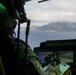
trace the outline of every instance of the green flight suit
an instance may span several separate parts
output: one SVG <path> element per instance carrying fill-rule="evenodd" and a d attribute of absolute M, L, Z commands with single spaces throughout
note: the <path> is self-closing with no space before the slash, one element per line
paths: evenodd
<path fill-rule="evenodd" d="M 28 57 L 28 75 L 46 75 L 44 71 L 43 72 L 43 67 L 41 65 L 38 60 L 38 56 L 34 53 L 30 47 L 28 46 L 27 50 L 28 48 L 28 55 L 27 53 Z M 20 68 L 19 70 L 20 74 L 19 72 L 19 75 L 25 75 L 26 70 L 25 67 L 26 69 L 25 63 L 25 59 L 26 61 L 25 56 L 26 56 L 25 51 L 25 43 L 20 43 L 19 46 L 18 56 L 19 58 L 19 65 L 22 65 L 18 68 Z M 17 41 L 14 42 L 16 49 L 17 47 Z M 24 42 L 21 40 L 20 40 L 20 41 Z M 20 72 L 20 71 L 21 71 L 22 72 Z"/>

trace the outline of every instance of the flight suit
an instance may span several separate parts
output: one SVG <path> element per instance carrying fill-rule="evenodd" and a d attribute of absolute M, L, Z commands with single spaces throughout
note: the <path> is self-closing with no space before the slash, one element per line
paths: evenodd
<path fill-rule="evenodd" d="M 39 62 L 38 57 L 31 49 L 28 45 L 28 49 L 27 47 L 28 51 L 28 55 L 27 53 L 28 59 L 28 67 L 27 70 L 28 68 L 27 72 L 28 70 L 28 75 L 46 75 L 44 71 L 43 72 L 43 68 Z M 19 57 L 19 67 L 20 65 L 19 69 L 20 67 L 19 72 L 20 72 L 19 75 L 25 75 L 26 70 L 25 59 L 26 61 L 25 57 L 26 59 L 25 49 L 25 45 L 24 41 L 20 40 L 22 42 L 24 42 L 19 44 L 19 49 L 18 53 Z M 15 49 L 17 46 L 17 41 L 15 39 L 14 45 L 15 43 Z"/>

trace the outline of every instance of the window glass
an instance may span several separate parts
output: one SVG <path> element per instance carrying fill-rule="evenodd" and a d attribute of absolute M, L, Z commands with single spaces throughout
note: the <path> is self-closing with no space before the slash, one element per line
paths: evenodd
<path fill-rule="evenodd" d="M 62 40 L 67 39 L 76 39 L 76 7 L 75 9 L 76 5 L 76 0 L 51 0 L 39 3 L 37 2 L 40 0 L 31 0 L 33 1 L 26 2 L 24 6 L 27 18 L 31 20 L 30 29 L 29 35 L 28 38 L 28 43 L 31 47 L 33 49 L 35 47 L 39 47 L 41 42 L 48 40 L 60 40 L 64 39 Z M 24 33 L 26 33 L 26 29 L 27 23 L 23 23 L 22 25 L 21 23 L 21 29 L 20 33 L 21 31 L 20 38 L 23 39 L 25 41 L 26 34 Z"/>

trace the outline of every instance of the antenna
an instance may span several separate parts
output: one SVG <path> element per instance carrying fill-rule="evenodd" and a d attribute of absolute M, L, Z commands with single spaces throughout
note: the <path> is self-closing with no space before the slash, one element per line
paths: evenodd
<path fill-rule="evenodd" d="M 46 1 L 50 1 L 48 0 L 40 0 L 42 1 L 38 1 L 38 3 L 45 2 Z"/>

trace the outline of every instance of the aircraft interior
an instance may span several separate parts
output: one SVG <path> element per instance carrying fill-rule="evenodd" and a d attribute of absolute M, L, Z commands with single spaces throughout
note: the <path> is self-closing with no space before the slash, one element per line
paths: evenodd
<path fill-rule="evenodd" d="M 36 47 L 35 46 L 34 51 L 38 57 L 38 59 L 37 59 L 43 68 L 44 71 L 46 72 L 50 71 L 50 72 L 54 70 L 55 72 L 56 70 L 56 74 L 46 74 L 49 75 L 75 75 L 76 73 L 76 50 L 75 52 L 76 48 L 76 39 L 68 39 L 64 40 L 47 40 L 43 42 L 40 43 L 40 47 Z M 19 43 L 19 39 L 20 29 L 20 24 L 25 22 L 27 23 L 26 34 L 26 45 L 23 41 L 22 44 L 23 42 L 26 46 L 26 51 L 25 49 L 26 54 L 26 58 L 25 62 L 27 63 L 27 59 L 28 55 L 27 56 L 28 48 L 27 49 L 28 42 L 28 38 L 30 25 L 30 21 L 26 16 L 25 9 L 24 11 L 24 7 L 23 5 L 27 2 L 32 0 L 5 0 L 7 1 L 3 0 L 0 0 L 1 3 L 4 4 L 9 14 L 10 15 L 16 19 L 20 20 L 19 21 L 18 28 L 18 35 L 17 39 L 18 37 L 17 43 Z M 40 0 L 42 1 L 38 1 L 38 3 L 43 3 L 41 2 L 50 1 L 48 0 Z M 64 74 L 66 70 L 68 70 L 69 68 L 69 72 L 65 74 Z M 60 67 L 55 69 L 53 68 L 56 67 L 58 65 L 60 65 Z M 46 69 L 48 69 L 48 66 L 50 70 L 52 67 L 52 70 L 51 71 Z M 62 69 L 61 70 L 62 73 L 59 72 L 61 71 L 58 71 L 58 69 Z M 19 44 L 17 45 L 17 49 L 19 49 Z M 35 59 L 32 59 L 33 61 L 33 62 L 31 61 L 33 64 Z M 29 75 L 35 75 L 33 74 L 26 74 Z M 40 75 L 44 75 L 42 74 L 37 74 Z M 36 63 L 36 66 L 34 65 L 35 66 L 34 69 L 37 65 Z M 1 75 L 5 75 L 7 74 L 3 74 Z M 37 70 L 36 68 L 34 71 Z M 30 67 L 31 68 L 34 66 Z M 50 68 L 49 66 L 50 64 Z M 18 75 L 20 75 L 19 73 Z M 9 10 L 10 9 L 12 10 Z M 39 70 L 38 71 L 39 73 Z M 70 72 L 72 73 L 69 73 Z"/>

